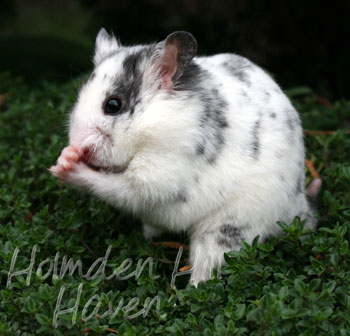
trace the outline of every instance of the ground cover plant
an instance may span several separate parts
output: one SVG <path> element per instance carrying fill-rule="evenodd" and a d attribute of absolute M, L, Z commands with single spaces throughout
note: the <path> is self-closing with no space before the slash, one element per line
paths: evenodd
<path fill-rule="evenodd" d="M 285 234 L 262 243 L 256 238 L 251 246 L 243 243 L 241 251 L 228 253 L 225 257 L 227 264 L 221 271 L 221 276 L 200 285 L 197 289 L 187 283 L 189 275 L 173 276 L 173 271 L 186 265 L 186 249 L 182 255 L 178 267 L 174 264 L 178 250 L 159 244 L 150 244 L 142 238 L 140 223 L 129 215 L 120 212 L 84 192 L 60 184 L 47 171 L 67 142 L 66 119 L 75 97 L 79 83 L 61 84 L 43 83 L 36 89 L 7 74 L 0 74 L 0 335 L 89 335 L 270 335 L 350 335 L 350 187 L 350 137 L 348 129 L 350 122 L 350 101 L 343 100 L 332 103 L 317 95 L 307 88 L 295 88 L 287 92 L 300 112 L 304 127 L 307 155 L 324 181 L 318 206 L 319 228 L 316 233 L 303 232 L 303 222 L 296 218 L 293 223 L 279 223 Z M 164 236 L 163 240 L 186 243 L 186 236 Z M 309 171 L 307 183 L 312 179 Z"/>

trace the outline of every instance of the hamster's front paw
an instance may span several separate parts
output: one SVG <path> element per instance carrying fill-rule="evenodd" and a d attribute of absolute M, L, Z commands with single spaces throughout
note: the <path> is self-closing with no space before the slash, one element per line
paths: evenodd
<path fill-rule="evenodd" d="M 79 157 L 78 150 L 76 147 L 72 146 L 68 146 L 62 150 L 61 154 L 57 161 L 57 165 L 50 168 L 50 170 L 56 177 L 55 173 L 60 172 L 72 170 L 74 166 L 74 163 L 78 163 Z"/>
<path fill-rule="evenodd" d="M 90 170 L 84 163 L 79 160 L 78 148 L 72 146 L 68 146 L 62 150 L 61 154 L 57 161 L 57 164 L 49 169 L 51 173 L 61 181 L 70 184 L 80 186 L 84 184 L 79 177 L 86 171 Z"/>

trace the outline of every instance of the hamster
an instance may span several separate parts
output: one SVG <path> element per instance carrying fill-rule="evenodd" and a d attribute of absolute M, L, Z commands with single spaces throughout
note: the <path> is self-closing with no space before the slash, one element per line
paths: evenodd
<path fill-rule="evenodd" d="M 80 91 L 76 105 L 70 115 L 69 144 L 62 152 L 55 166 L 50 168 L 51 173 L 62 181 L 75 186 L 84 188 L 115 206 L 130 212 L 142 219 L 144 238 L 150 239 L 166 232 L 187 232 L 190 239 L 191 282 L 195 284 L 211 278 L 213 268 L 219 268 L 224 263 L 223 252 L 239 249 L 242 241 L 249 243 L 259 234 L 260 239 L 279 234 L 281 230 L 275 221 L 292 222 L 296 215 L 307 220 L 305 228 L 316 229 L 316 220 L 310 200 L 316 197 L 321 185 L 320 179 L 314 181 L 307 192 L 304 188 L 304 147 L 302 126 L 297 112 L 275 81 L 262 69 L 244 57 L 228 53 L 205 57 L 196 57 L 197 41 L 189 32 L 177 31 L 158 43 L 125 47 L 102 27 L 97 36 L 93 60 L 94 70 Z"/>

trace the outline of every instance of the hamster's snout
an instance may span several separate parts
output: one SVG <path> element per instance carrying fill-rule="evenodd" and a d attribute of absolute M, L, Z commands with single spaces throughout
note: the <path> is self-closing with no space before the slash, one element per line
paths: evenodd
<path fill-rule="evenodd" d="M 84 146 L 86 147 L 82 147 L 79 151 L 79 160 L 86 164 L 89 167 L 94 170 L 99 171 L 101 167 L 97 164 L 96 163 L 96 158 L 94 154 L 96 149 L 91 146 Z"/>
<path fill-rule="evenodd" d="M 97 158 L 95 154 L 96 152 L 96 147 L 91 146 L 87 146 L 82 148 L 79 152 L 79 160 L 83 162 L 85 164 L 90 168 L 96 171 L 106 173 L 112 173 L 117 174 L 122 173 L 127 169 L 128 165 L 129 164 L 117 165 L 107 165 L 103 164 L 97 160 Z"/>

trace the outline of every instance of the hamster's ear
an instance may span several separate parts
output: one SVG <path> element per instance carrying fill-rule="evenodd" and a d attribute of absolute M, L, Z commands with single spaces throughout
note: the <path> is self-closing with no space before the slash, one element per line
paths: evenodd
<path fill-rule="evenodd" d="M 193 35 L 187 32 L 183 31 L 174 32 L 167 37 L 165 41 L 161 42 L 163 45 L 163 49 L 161 53 L 160 66 L 161 83 L 162 88 L 169 89 L 173 88 L 174 81 L 182 75 L 185 68 L 188 63 L 192 60 L 195 55 L 197 51 L 197 42 Z"/>
<path fill-rule="evenodd" d="M 109 35 L 105 29 L 101 28 L 96 38 L 95 51 L 93 62 L 95 66 L 99 64 L 108 54 L 111 54 L 119 49 L 120 45 L 120 44 L 112 33 L 112 35 Z"/>

